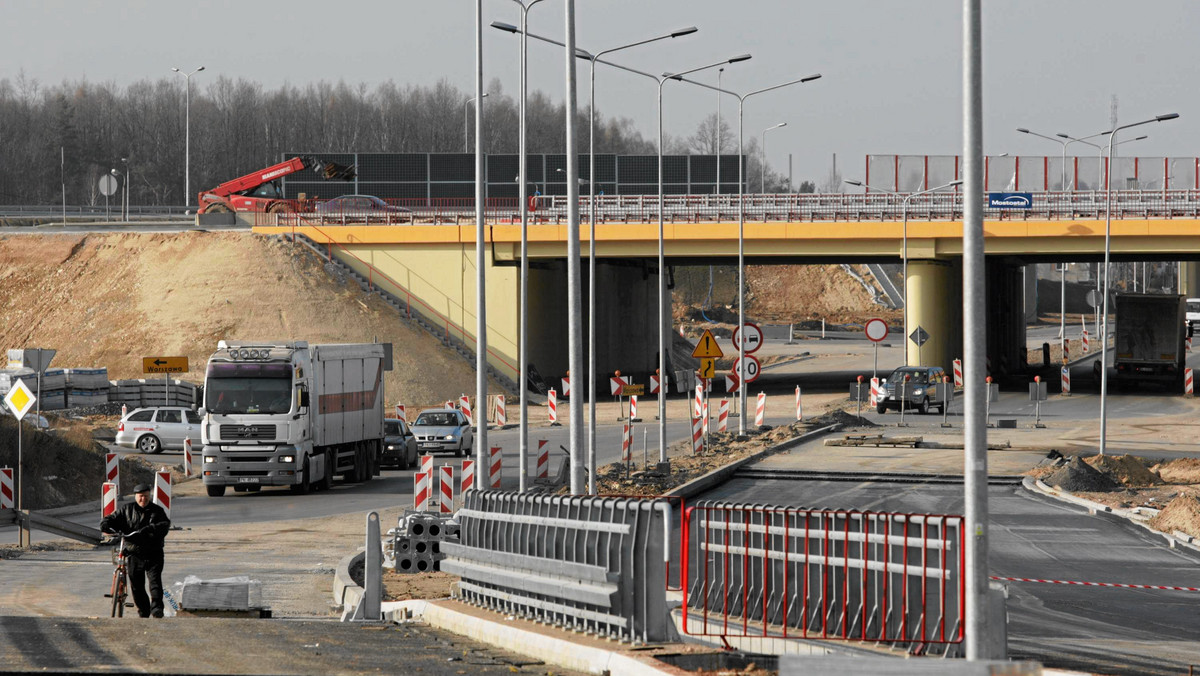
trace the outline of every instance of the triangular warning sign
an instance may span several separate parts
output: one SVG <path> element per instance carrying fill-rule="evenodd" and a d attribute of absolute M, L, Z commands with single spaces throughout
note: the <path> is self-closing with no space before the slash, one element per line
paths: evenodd
<path fill-rule="evenodd" d="M 723 356 L 723 352 L 718 345 L 716 340 L 710 330 L 706 329 L 701 337 L 691 355 L 696 358 L 719 358 Z"/>

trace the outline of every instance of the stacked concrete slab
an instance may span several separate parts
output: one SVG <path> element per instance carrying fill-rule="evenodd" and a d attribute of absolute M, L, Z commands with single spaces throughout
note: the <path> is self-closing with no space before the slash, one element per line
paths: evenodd
<path fill-rule="evenodd" d="M 66 383 L 67 407 L 76 407 L 102 405 L 108 402 L 108 396 L 109 384 L 106 366 L 97 368 L 72 368 L 66 369 Z"/>
<path fill-rule="evenodd" d="M 132 408 L 152 406 L 183 406 L 195 408 L 198 402 L 198 388 L 195 384 L 182 380 L 136 379 L 109 380 L 108 401 L 124 404 Z"/>
<path fill-rule="evenodd" d="M 445 555 L 441 550 L 441 545 L 445 542 L 458 542 L 459 529 L 457 523 L 452 520 L 452 515 L 436 513 L 414 511 L 410 510 L 400 517 L 396 528 L 392 530 L 391 554 L 394 561 L 394 570 L 399 573 L 412 574 L 438 570 Z"/>

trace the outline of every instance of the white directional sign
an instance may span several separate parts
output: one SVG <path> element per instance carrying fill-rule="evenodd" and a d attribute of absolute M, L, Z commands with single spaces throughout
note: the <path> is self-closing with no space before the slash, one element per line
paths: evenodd
<path fill-rule="evenodd" d="M 760 362 L 754 357 L 750 355 L 746 355 L 745 360 L 746 376 L 742 377 L 739 360 L 734 360 L 734 373 L 742 380 L 747 383 L 755 381 L 760 374 L 761 368 Z"/>
<path fill-rule="evenodd" d="M 28 389 L 23 380 L 17 379 L 5 398 L 5 402 L 18 420 L 22 420 L 25 415 L 33 406 L 36 401 L 34 394 Z"/>
<path fill-rule="evenodd" d="M 747 322 L 742 326 L 746 330 L 735 329 L 732 335 L 732 340 L 735 348 L 740 348 L 742 336 L 745 336 L 746 343 L 744 348 L 745 354 L 750 354 L 758 350 L 764 344 L 764 336 L 760 327 L 753 323 Z"/>

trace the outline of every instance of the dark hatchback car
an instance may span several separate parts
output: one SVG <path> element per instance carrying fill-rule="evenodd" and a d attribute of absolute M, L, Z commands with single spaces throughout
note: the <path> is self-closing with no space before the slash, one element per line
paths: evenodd
<path fill-rule="evenodd" d="M 394 467 L 404 471 L 417 463 L 417 444 L 414 436 L 410 428 L 404 421 L 389 418 L 384 420 L 384 447 L 381 467 Z"/>

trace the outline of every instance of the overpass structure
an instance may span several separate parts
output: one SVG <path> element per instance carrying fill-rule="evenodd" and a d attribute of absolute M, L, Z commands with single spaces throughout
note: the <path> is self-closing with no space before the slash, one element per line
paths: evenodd
<path fill-rule="evenodd" d="M 486 266 L 490 365 L 517 382 L 521 227 L 515 203 L 493 200 L 487 210 L 487 259 L 476 261 L 474 213 L 471 204 L 412 204 L 407 212 L 386 214 L 247 214 L 259 234 L 303 234 L 324 246 L 376 286 L 406 301 L 409 310 L 474 346 L 476 265 Z M 909 362 L 949 366 L 961 354 L 962 194 L 930 194 L 911 199 L 903 221 L 900 195 L 871 194 L 747 195 L 742 206 L 745 253 L 749 264 L 860 263 L 899 262 L 907 251 L 908 269 L 906 315 L 909 328 L 922 327 L 931 338 L 920 350 L 907 340 Z M 1025 265 L 1042 262 L 1090 262 L 1102 260 L 1105 248 L 1106 198 L 1105 192 L 1036 192 L 1029 210 L 985 210 L 988 305 L 988 356 L 997 375 L 1020 371 L 1025 340 Z M 596 198 L 597 380 L 617 369 L 645 383 L 657 364 L 658 321 L 669 329 L 670 317 L 657 317 L 658 197 L 621 195 Z M 1181 260 L 1180 292 L 1200 296 L 1200 190 L 1114 191 L 1111 196 L 1111 251 L 1113 260 Z M 566 197 L 538 198 L 527 229 L 530 276 L 529 346 L 534 367 L 551 383 L 567 370 Z M 664 249 L 669 265 L 736 264 L 739 227 L 738 197 L 729 195 L 678 195 L 666 197 L 662 208 Z M 589 203 L 582 197 L 583 251 L 588 249 Z"/>

